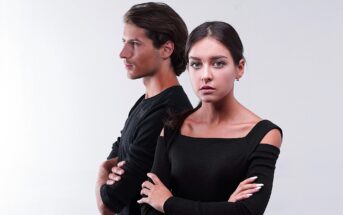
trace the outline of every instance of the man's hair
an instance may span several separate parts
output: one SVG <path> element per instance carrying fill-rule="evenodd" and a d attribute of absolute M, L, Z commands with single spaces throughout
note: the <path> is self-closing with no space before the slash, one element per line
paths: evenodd
<path fill-rule="evenodd" d="M 168 41 L 172 41 L 174 44 L 174 50 L 171 56 L 171 63 L 175 73 L 178 76 L 185 71 L 186 65 L 186 59 L 184 58 L 185 52 L 185 47 L 187 39 L 188 33 L 187 27 L 182 19 L 171 7 L 164 3 L 148 2 L 147 3 L 137 4 L 133 6 L 128 10 L 124 16 L 124 22 L 126 23 L 133 24 L 145 30 L 147 37 L 151 39 L 155 48 L 159 48 Z"/>

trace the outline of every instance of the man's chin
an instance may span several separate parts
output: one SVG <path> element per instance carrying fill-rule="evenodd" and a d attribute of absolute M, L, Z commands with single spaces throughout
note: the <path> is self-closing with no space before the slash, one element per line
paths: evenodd
<path fill-rule="evenodd" d="M 127 76 L 128 78 L 132 80 L 135 80 L 141 78 L 141 77 L 135 74 L 133 74 L 129 72 L 128 71 Z"/>
<path fill-rule="evenodd" d="M 128 70 L 127 73 L 127 77 L 132 80 L 134 80 L 147 77 L 151 77 L 155 74 L 153 72 L 147 73 L 149 72 L 138 74 L 132 71 Z"/>

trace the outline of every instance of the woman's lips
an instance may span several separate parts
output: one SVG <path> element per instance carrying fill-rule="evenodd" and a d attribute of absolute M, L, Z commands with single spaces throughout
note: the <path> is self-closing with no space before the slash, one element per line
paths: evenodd
<path fill-rule="evenodd" d="M 206 85 L 204 87 L 203 85 L 200 89 L 200 93 L 201 92 L 205 94 L 210 94 L 211 93 L 216 89 L 210 86 Z"/>
<path fill-rule="evenodd" d="M 206 85 L 204 87 L 203 85 L 200 89 L 200 90 L 207 89 L 215 89 L 213 87 Z"/>

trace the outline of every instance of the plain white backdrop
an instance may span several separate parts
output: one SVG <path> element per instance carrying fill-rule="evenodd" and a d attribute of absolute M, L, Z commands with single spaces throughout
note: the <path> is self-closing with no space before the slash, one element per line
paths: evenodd
<path fill-rule="evenodd" d="M 132 5 L 141 1 L 98 0 L 0 0 L 0 175 L 0 215 L 37 214 L 84 214 L 88 215 L 98 214 L 95 201 L 94 187 L 98 166 L 107 156 L 126 119 L 129 110 L 137 98 L 145 92 L 141 80 L 128 80 L 119 53 L 122 45 L 123 15 Z M 216 20 L 226 21 L 234 26 L 240 35 L 245 47 L 245 55 L 248 63 L 245 75 L 236 85 L 236 95 L 241 102 L 263 118 L 270 119 L 284 129 L 284 140 L 277 166 L 273 191 L 266 215 L 313 214 L 339 214 L 343 213 L 341 201 L 343 197 L 342 180 L 342 100 L 343 0 L 287 0 L 250 0 L 164 1 L 174 8 L 184 19 L 190 30 L 205 21 Z M 193 104 L 197 103 L 186 72 L 179 78 Z"/>

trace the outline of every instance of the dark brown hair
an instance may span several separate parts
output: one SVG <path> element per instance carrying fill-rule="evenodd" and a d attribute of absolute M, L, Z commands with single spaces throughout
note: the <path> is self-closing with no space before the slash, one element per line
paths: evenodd
<path fill-rule="evenodd" d="M 243 51 L 243 45 L 237 32 L 232 26 L 227 23 L 219 21 L 213 21 L 211 22 L 206 22 L 200 25 L 193 30 L 190 34 L 187 41 L 186 45 L 185 54 L 186 61 L 188 64 L 188 55 L 190 50 L 195 43 L 204 38 L 210 37 L 215 39 L 221 43 L 229 50 L 231 54 L 235 64 L 238 65 L 240 60 L 244 60 Z"/>
<path fill-rule="evenodd" d="M 178 77 L 185 70 L 186 66 L 186 59 L 184 58 L 185 52 L 185 46 L 188 34 L 187 26 L 182 19 L 171 7 L 166 4 L 162 3 L 150 2 L 146 2 L 148 3 L 137 4 L 133 6 L 128 10 L 124 16 L 124 22 L 133 24 L 141 28 L 145 29 L 147 37 L 151 39 L 155 48 L 159 48 L 169 40 L 174 43 L 174 50 L 171 56 L 171 63 L 175 73 Z"/>
<path fill-rule="evenodd" d="M 202 39 L 207 37 L 211 37 L 215 39 L 224 45 L 230 52 L 232 56 L 234 62 L 237 66 L 239 64 L 240 60 L 245 59 L 243 55 L 243 46 L 239 36 L 235 29 L 227 23 L 219 21 L 214 21 L 210 22 L 206 22 L 200 25 L 193 30 L 190 34 L 187 40 L 185 51 L 185 60 L 188 64 L 188 55 L 190 51 L 194 44 Z M 174 129 L 179 129 L 182 125 L 185 119 L 190 115 L 200 108 L 202 104 L 200 101 L 199 104 L 193 109 L 180 114 L 170 116 L 170 120 L 165 125 Z"/>

